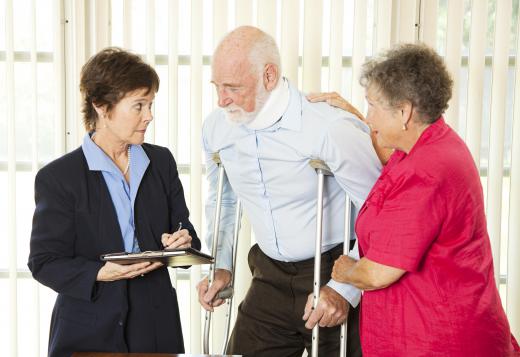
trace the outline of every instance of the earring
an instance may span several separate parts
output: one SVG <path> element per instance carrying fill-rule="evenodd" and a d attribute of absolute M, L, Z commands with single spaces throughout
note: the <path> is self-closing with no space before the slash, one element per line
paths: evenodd
<path fill-rule="evenodd" d="M 406 123 L 403 123 L 402 130 L 405 131 L 407 130 L 407 126 Z"/>

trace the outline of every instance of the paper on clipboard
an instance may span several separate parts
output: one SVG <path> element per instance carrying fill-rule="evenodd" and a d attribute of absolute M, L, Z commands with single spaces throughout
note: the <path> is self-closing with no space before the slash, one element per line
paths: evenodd
<path fill-rule="evenodd" d="M 185 249 L 169 249 L 158 251 L 148 251 L 136 253 L 125 253 L 127 252 L 105 254 L 101 256 L 101 261 L 108 261 L 124 265 L 142 262 L 161 262 L 168 266 L 174 267 L 194 265 L 209 264 L 213 264 L 213 257 L 192 248 L 187 248 Z"/>

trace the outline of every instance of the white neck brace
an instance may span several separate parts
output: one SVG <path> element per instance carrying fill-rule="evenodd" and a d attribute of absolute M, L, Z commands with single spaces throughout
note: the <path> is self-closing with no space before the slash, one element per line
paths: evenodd
<path fill-rule="evenodd" d="M 289 103 L 290 92 L 289 91 L 288 81 L 282 77 L 278 82 L 277 86 L 272 90 L 265 104 L 255 118 L 251 122 L 245 125 L 250 129 L 257 130 L 261 130 L 269 127 L 279 120 L 286 110 Z"/>

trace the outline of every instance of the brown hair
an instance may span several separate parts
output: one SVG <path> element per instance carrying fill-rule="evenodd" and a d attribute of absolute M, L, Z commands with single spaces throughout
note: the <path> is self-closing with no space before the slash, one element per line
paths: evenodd
<path fill-rule="evenodd" d="M 453 82 L 441 57 L 431 48 L 423 44 L 403 44 L 392 48 L 379 57 L 366 62 L 363 66 L 360 83 L 365 88 L 375 86 L 382 94 L 388 105 L 393 107 L 404 101 L 410 101 L 420 114 L 418 119 L 428 124 L 434 123 L 448 107 L 448 102 L 451 97 Z"/>
<path fill-rule="evenodd" d="M 111 47 L 102 50 L 89 59 L 86 64 L 82 67 L 81 73 L 80 88 L 83 98 L 83 123 L 87 131 L 95 130 L 98 116 L 93 106 L 107 106 L 107 113 L 128 93 L 141 88 L 148 88 L 148 93 L 153 90 L 157 92 L 159 88 L 159 78 L 155 70 L 138 56 L 119 48 Z"/>

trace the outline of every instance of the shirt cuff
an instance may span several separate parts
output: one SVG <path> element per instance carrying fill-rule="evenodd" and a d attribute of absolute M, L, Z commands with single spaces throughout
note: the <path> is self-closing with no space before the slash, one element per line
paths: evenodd
<path fill-rule="evenodd" d="M 332 278 L 327 284 L 327 286 L 333 289 L 346 299 L 354 309 L 359 304 L 361 297 L 361 290 L 349 284 L 340 283 L 335 281 Z"/>
<path fill-rule="evenodd" d="M 215 269 L 223 269 L 227 270 L 231 272 L 232 270 L 232 251 L 218 250 L 216 260 Z"/>

